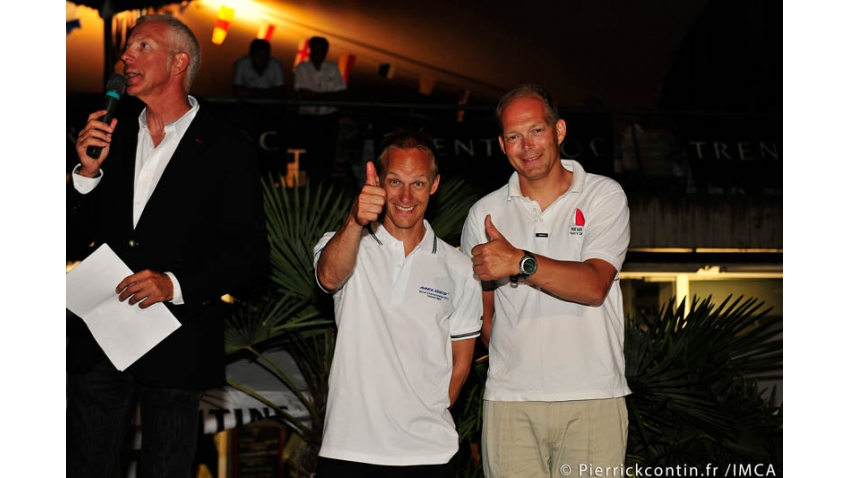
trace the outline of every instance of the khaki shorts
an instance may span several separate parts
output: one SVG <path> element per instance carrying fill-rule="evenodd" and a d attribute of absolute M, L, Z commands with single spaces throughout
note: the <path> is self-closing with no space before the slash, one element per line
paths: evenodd
<path fill-rule="evenodd" d="M 597 476 L 621 476 L 619 472 L 624 464 L 628 427 L 628 414 L 624 397 L 607 399 L 552 402 L 510 402 L 484 401 L 482 440 L 484 472 L 488 478 L 559 477 L 568 476 L 572 478 L 595 476 L 593 472 L 608 468 L 610 472 Z"/>

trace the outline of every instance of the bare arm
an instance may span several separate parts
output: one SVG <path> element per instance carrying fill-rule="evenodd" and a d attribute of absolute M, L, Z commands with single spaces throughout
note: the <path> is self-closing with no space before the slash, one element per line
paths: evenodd
<path fill-rule="evenodd" d="M 482 290 L 483 306 L 481 340 L 485 347 L 489 348 L 491 330 L 495 307 L 494 302 L 494 290 Z"/>
<path fill-rule="evenodd" d="M 471 366 L 474 350 L 475 342 L 475 338 L 452 341 L 452 374 L 449 389 L 450 407 L 454 404 L 468 376 Z"/>
<path fill-rule="evenodd" d="M 583 262 L 555 260 L 536 254 L 539 269 L 526 281 L 562 299 L 587 305 L 598 306 L 603 302 L 617 273 L 616 267 L 602 259 L 589 259 Z M 485 228 L 490 241 L 479 245 L 472 249 L 474 271 L 481 280 L 496 280 L 520 273 L 519 264 L 524 252 L 510 244 L 492 224 L 489 214 L 485 220 Z"/>
<path fill-rule="evenodd" d="M 616 268 L 608 262 L 601 259 L 589 259 L 583 262 L 565 261 L 558 261 L 542 256 L 536 255 L 538 262 L 538 271 L 526 280 L 559 298 L 591 306 L 597 306 L 602 304 L 612 284 L 617 272 Z"/>
<path fill-rule="evenodd" d="M 378 177 L 373 163 L 367 162 L 367 179 L 343 226 L 328 243 L 323 250 L 317 265 L 317 278 L 320 284 L 327 290 L 332 291 L 338 289 L 351 275 L 355 266 L 362 228 L 371 222 L 376 220 L 382 211 L 386 200 L 386 191 L 380 187 Z"/>
<path fill-rule="evenodd" d="M 359 246 L 362 226 L 349 216 L 342 228 L 335 234 L 323 249 L 316 268 L 317 278 L 322 287 L 329 291 L 335 291 L 351 276 L 356 262 L 356 256 Z"/>

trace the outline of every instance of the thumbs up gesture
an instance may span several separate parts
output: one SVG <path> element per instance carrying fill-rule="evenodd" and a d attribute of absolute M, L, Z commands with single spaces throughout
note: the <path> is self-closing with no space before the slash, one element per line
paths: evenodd
<path fill-rule="evenodd" d="M 490 241 L 474 246 L 471 251 L 474 273 L 482 280 L 496 280 L 519 273 L 519 263 L 524 253 L 512 245 L 492 223 L 491 216 L 487 215 L 485 219 L 485 231 Z"/>
<path fill-rule="evenodd" d="M 382 212 L 385 205 L 387 196 L 386 192 L 380 185 L 378 176 L 375 165 L 371 161 L 366 163 L 366 181 L 352 207 L 350 215 L 355 222 L 361 226 L 365 226 L 371 222 L 376 221 Z"/>

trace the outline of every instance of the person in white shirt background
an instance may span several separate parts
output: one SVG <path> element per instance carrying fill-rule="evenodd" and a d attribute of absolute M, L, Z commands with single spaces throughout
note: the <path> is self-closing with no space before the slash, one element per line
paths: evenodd
<path fill-rule="evenodd" d="M 331 178 L 335 162 L 336 146 L 339 133 L 339 112 L 337 107 L 332 105 L 308 105 L 299 106 L 301 129 L 301 139 L 304 140 L 307 151 L 304 157 L 307 174 L 310 181 L 326 181 Z M 295 70 L 293 87 L 299 99 L 310 101 L 331 101 L 341 99 L 347 87 L 337 64 L 326 60 L 329 49 L 329 42 L 323 37 L 316 36 L 309 40 L 310 53 L 309 60 L 299 63 Z"/>
<path fill-rule="evenodd" d="M 238 59 L 234 64 L 233 88 L 235 97 L 240 99 L 253 98 L 283 98 L 285 81 L 283 63 L 278 59 L 271 56 L 271 46 L 269 42 L 263 39 L 256 39 L 251 42 L 248 54 Z"/>

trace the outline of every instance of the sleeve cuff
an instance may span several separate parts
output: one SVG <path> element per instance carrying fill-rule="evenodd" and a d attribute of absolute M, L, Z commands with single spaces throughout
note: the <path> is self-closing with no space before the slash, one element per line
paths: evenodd
<path fill-rule="evenodd" d="M 92 191 L 99 183 L 103 177 L 104 174 L 102 169 L 98 171 L 98 175 L 93 178 L 88 178 L 80 175 L 79 171 L 83 165 L 79 164 L 72 170 L 71 175 L 74 187 L 80 194 L 86 194 Z"/>
<path fill-rule="evenodd" d="M 171 279 L 173 286 L 173 297 L 170 302 L 175 305 L 183 305 L 184 303 L 182 294 L 182 290 L 179 283 L 173 273 L 169 272 L 164 273 Z"/>

